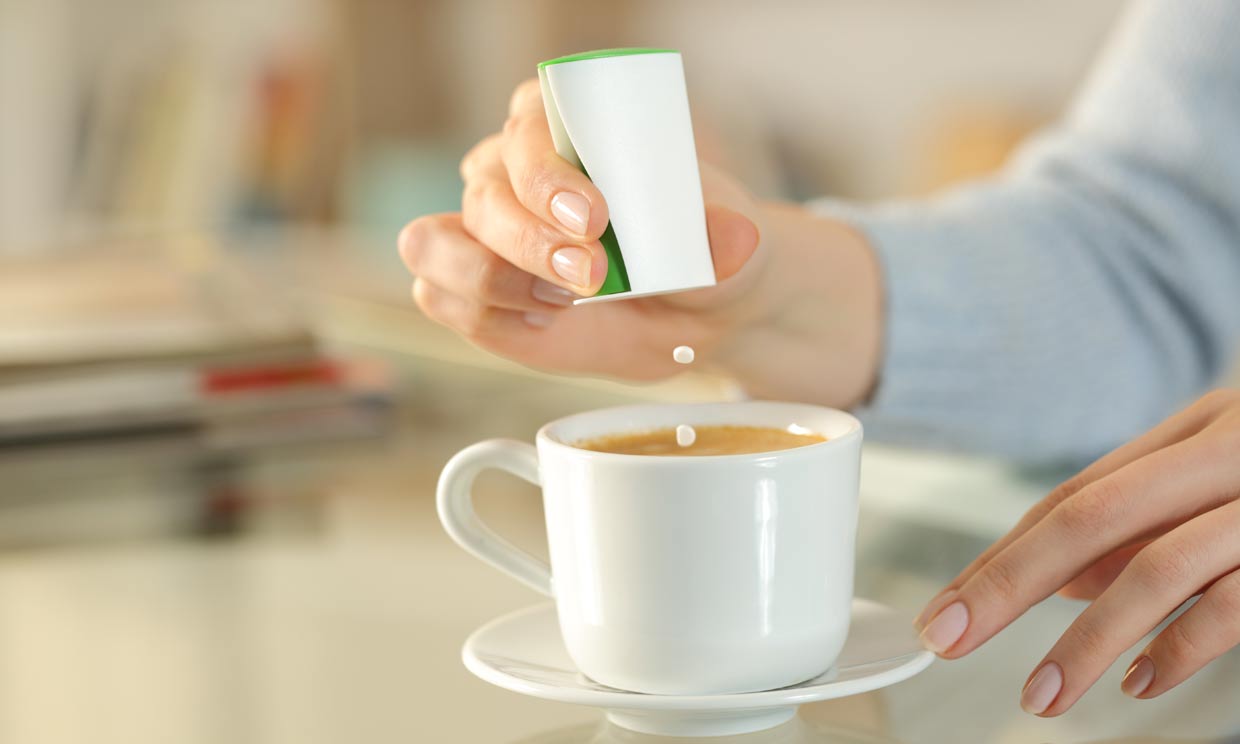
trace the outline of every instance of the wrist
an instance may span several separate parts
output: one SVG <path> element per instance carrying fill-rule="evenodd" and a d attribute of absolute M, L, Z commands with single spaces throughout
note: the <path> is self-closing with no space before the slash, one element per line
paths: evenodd
<path fill-rule="evenodd" d="M 881 362 L 884 319 L 884 300 L 881 273 L 875 252 L 861 234 L 844 222 L 815 214 L 798 205 L 763 204 L 759 218 L 764 250 L 769 253 L 749 293 L 742 316 L 716 349 L 715 361 L 753 396 L 811 401 L 842 408 L 853 407 L 867 401 L 875 387 Z"/>

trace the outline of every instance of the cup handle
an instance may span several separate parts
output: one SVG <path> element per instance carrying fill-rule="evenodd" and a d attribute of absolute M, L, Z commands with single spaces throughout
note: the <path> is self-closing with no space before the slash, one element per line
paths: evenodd
<path fill-rule="evenodd" d="M 494 439 L 471 445 L 451 458 L 440 475 L 437 491 L 438 515 L 448 534 L 467 551 L 546 596 L 553 596 L 551 571 L 548 565 L 527 552 L 516 547 L 482 523 L 473 508 L 471 490 L 475 477 L 486 468 L 497 468 L 539 486 L 537 450 L 532 445 L 514 440 Z"/>

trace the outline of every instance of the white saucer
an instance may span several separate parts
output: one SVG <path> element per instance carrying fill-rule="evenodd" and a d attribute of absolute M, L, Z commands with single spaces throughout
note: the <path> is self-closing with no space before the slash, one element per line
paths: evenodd
<path fill-rule="evenodd" d="M 467 639 L 461 655 L 467 668 L 477 676 L 500 687 L 539 698 L 602 708 L 615 725 L 644 733 L 672 736 L 715 736 L 745 733 L 774 727 L 794 717 L 797 705 L 872 691 L 909 678 L 928 667 L 934 655 L 920 647 L 907 618 L 885 606 L 869 600 L 854 599 L 849 637 L 834 667 L 818 677 L 796 685 L 769 691 L 734 694 L 693 696 L 651 695 L 614 689 L 590 681 L 575 668 L 563 645 L 553 603 L 546 603 L 507 614 L 479 628 Z"/>

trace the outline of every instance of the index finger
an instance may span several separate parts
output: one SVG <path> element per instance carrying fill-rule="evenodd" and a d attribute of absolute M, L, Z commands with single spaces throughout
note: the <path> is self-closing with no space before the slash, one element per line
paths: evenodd
<path fill-rule="evenodd" d="M 603 234 L 608 222 L 608 210 L 601 193 L 582 171 L 557 154 L 548 123 L 538 80 L 533 79 L 517 87 L 510 102 L 509 117 L 505 123 L 501 147 L 501 156 L 514 193 L 525 208 L 571 237 L 586 240 L 596 240 Z"/>
<path fill-rule="evenodd" d="M 1196 510 L 1217 484 L 1216 469 L 1188 439 L 1136 461 L 1099 480 L 1059 504 L 1049 514 L 977 570 L 956 592 L 954 599 L 927 624 L 921 634 L 925 645 L 945 658 L 957 658 L 972 651 L 1041 600 L 1046 598 L 1104 555 Z M 1157 496 L 1172 489 L 1181 496 L 1173 506 Z"/>
<path fill-rule="evenodd" d="M 1208 411 L 1200 405 L 1192 405 L 1175 414 L 1136 439 L 1100 458 L 1075 476 L 1056 487 L 1048 496 L 1031 507 L 1013 528 L 976 558 L 930 601 L 914 621 L 915 628 L 921 630 L 925 623 L 952 600 L 961 586 L 1011 544 L 1040 522 L 1062 502 L 1074 496 L 1091 484 L 1160 449 L 1193 436 L 1202 430 L 1209 421 Z"/>

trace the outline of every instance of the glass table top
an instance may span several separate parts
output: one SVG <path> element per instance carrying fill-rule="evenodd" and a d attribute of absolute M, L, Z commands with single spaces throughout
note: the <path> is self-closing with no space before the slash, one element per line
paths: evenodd
<path fill-rule="evenodd" d="M 639 735 L 607 724 L 598 710 L 523 697 L 474 678 L 460 662 L 460 646 L 472 630 L 497 616 L 539 602 L 541 598 L 459 550 L 438 526 L 433 503 L 437 471 L 454 450 L 494 435 L 528 439 L 539 424 L 566 413 L 636 400 L 643 390 L 628 393 L 402 356 L 394 425 L 386 437 L 215 457 L 154 444 L 0 459 L 0 674 L 0 742 L 164 744 L 168 742 L 562 744 L 571 742 L 664 744 L 687 741 Z M 965 661 L 937 662 L 918 676 L 881 691 L 803 706 L 795 721 L 765 732 L 707 741 L 758 744 L 793 742 L 1220 742 L 1240 734 L 1240 657 L 1231 653 L 1179 688 L 1155 701 L 1132 701 L 1120 694 L 1118 663 L 1066 717 L 1046 721 L 1021 713 L 1017 697 L 1030 670 L 1083 605 L 1052 597 Z M 1019 473 L 998 463 L 866 446 L 856 593 L 912 614 L 1054 482 L 1059 473 Z M 476 500 L 482 517 L 524 548 L 546 555 L 538 494 L 531 486 L 488 473 L 479 480 Z"/>

